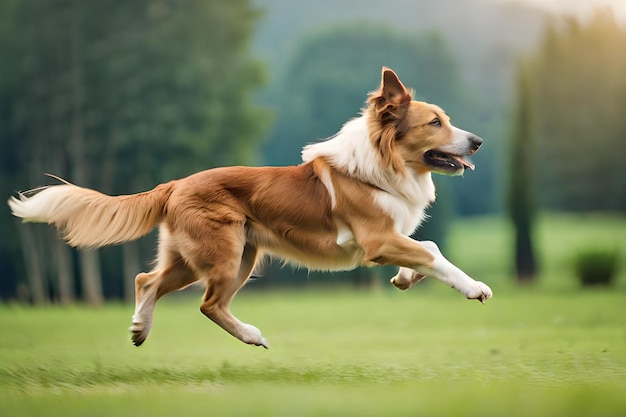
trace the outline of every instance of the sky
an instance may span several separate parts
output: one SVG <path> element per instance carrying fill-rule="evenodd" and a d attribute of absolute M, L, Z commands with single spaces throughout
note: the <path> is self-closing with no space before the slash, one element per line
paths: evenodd
<path fill-rule="evenodd" d="M 626 0 L 490 0 L 492 1 L 514 3 L 532 5 L 550 12 L 573 14 L 580 16 L 588 15 L 592 11 L 597 8 L 610 8 L 620 20 L 626 20 Z"/>

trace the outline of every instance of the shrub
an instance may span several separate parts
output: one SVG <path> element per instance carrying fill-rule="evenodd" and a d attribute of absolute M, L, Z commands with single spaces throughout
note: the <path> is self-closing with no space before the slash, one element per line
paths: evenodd
<path fill-rule="evenodd" d="M 618 254 L 617 250 L 595 248 L 585 250 L 578 253 L 575 259 L 574 264 L 576 273 L 580 281 L 583 286 L 608 286 L 612 285 L 614 279 L 617 271 L 618 263 Z"/>

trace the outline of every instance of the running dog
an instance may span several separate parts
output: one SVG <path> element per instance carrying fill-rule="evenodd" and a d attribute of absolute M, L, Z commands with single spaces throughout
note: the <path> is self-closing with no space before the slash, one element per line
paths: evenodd
<path fill-rule="evenodd" d="M 483 302 L 492 296 L 491 288 L 474 280 L 446 259 L 432 241 L 414 241 L 410 236 L 424 218 L 425 209 L 435 200 L 435 189 L 430 173 L 457 175 L 475 167 L 463 157 L 476 153 L 484 140 L 454 126 L 439 106 L 413 100 L 412 95 L 391 69 L 383 68 L 380 87 L 369 95 L 361 116 L 346 123 L 336 135 L 325 141 L 306 146 L 302 152 L 303 164 L 284 167 L 225 167 L 208 170 L 160 185 L 150 191 L 132 195 L 110 196 L 68 183 L 28 191 L 8 200 L 13 214 L 27 222 L 42 222 L 58 226 L 69 245 L 80 247 L 99 247 L 135 240 L 159 226 L 158 254 L 154 269 L 135 278 L 136 304 L 131 328 L 133 343 L 138 346 L 145 341 L 152 326 L 155 303 L 164 295 L 201 280 L 206 286 L 201 306 L 201 312 L 243 343 L 269 348 L 269 344 L 257 327 L 241 322 L 230 311 L 231 300 L 251 275 L 258 261 L 266 254 L 307 268 L 323 270 L 348 270 L 359 266 L 396 265 L 400 269 L 390 282 L 404 291 L 428 275 L 456 289 L 466 297 Z"/>

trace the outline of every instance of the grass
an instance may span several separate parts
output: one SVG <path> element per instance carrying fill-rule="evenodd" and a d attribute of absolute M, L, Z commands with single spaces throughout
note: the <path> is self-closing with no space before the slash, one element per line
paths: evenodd
<path fill-rule="evenodd" d="M 626 291 L 626 216 L 617 214 L 596 214 L 592 213 L 564 214 L 543 213 L 538 219 L 534 233 L 535 250 L 540 271 L 537 284 L 541 290 L 554 292 L 577 291 L 580 286 L 575 274 L 575 258 L 581 252 L 591 249 L 617 250 L 619 270 L 616 279 L 616 288 Z M 456 223 L 452 229 L 446 256 L 469 274 L 494 286 L 501 290 L 517 290 L 511 277 L 513 269 L 512 258 L 513 230 L 507 219 L 490 217 L 475 217 Z"/>
<path fill-rule="evenodd" d="M 536 287 L 516 288 L 511 277 L 510 250 L 511 230 L 503 219 L 477 218 L 455 225 L 446 255 L 470 274 L 490 284 L 496 295 L 484 307 L 437 283 L 425 282 L 405 293 L 388 286 L 372 291 L 327 290 L 254 292 L 252 284 L 235 301 L 233 311 L 244 320 L 259 326 L 272 345 L 270 351 L 241 344 L 198 313 L 199 294 L 192 291 L 168 297 L 157 305 L 155 326 L 145 345 L 136 349 L 129 342 L 130 306 L 113 304 L 100 309 L 0 305 L 0 417 L 43 416 L 253 416 L 568 416 L 626 416 L 626 269 L 623 257 L 626 252 L 626 222 L 620 217 L 574 215 L 564 216 L 544 215 L 540 219 L 536 234 L 542 272 Z M 573 275 L 572 257 L 580 250 L 592 246 L 617 248 L 623 259 L 615 288 L 582 291 Z"/>
<path fill-rule="evenodd" d="M 0 307 L 0 416 L 66 416 L 183 415 L 255 416 L 403 416 L 407 415 L 522 416 L 616 416 L 626 414 L 626 317 L 622 314 L 625 298 L 622 292 L 595 291 L 564 296 L 524 291 L 495 298 L 482 307 L 445 288 L 421 290 L 419 286 L 408 292 L 390 290 L 376 292 L 242 293 L 235 303 L 235 313 L 260 327 L 273 345 L 269 351 L 241 344 L 200 315 L 196 298 L 171 297 L 158 305 L 155 327 L 144 347 L 131 347 L 126 330 L 132 308 L 115 304 L 102 309 Z"/>

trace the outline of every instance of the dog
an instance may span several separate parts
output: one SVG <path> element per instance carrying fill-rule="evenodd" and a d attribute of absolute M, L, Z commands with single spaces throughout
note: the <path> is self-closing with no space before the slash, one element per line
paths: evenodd
<path fill-rule="evenodd" d="M 203 281 L 206 286 L 201 305 L 201 312 L 233 336 L 245 343 L 268 348 L 269 344 L 257 327 L 242 322 L 229 311 L 231 300 L 252 274 L 259 260 L 268 255 L 312 269 L 325 270 L 348 270 L 359 266 L 396 265 L 400 269 L 390 282 L 400 290 L 406 290 L 428 275 L 456 289 L 467 298 L 484 302 L 493 295 L 487 284 L 474 280 L 444 257 L 434 242 L 413 240 L 410 236 L 425 217 L 425 210 L 436 198 L 431 172 L 457 176 L 474 167 L 465 157 L 474 154 L 484 142 L 480 137 L 455 127 L 441 107 L 415 100 L 393 70 L 383 67 L 380 87 L 369 95 L 360 116 L 347 122 L 336 135 L 325 141 L 304 146 L 301 165 L 281 167 L 224 167 L 207 170 L 157 186 L 153 190 L 133 195 L 111 196 L 66 182 L 29 191 L 10 198 L 9 205 L 13 214 L 27 222 L 42 222 L 58 226 L 69 245 L 77 247 L 98 247 L 136 240 L 159 225 L 158 255 L 152 272 L 138 274 L 135 279 L 136 304 L 131 329 L 133 345 L 139 346 L 146 340 L 153 323 L 153 313 L 157 300 L 166 294 L 184 288 L 197 281 Z"/>

